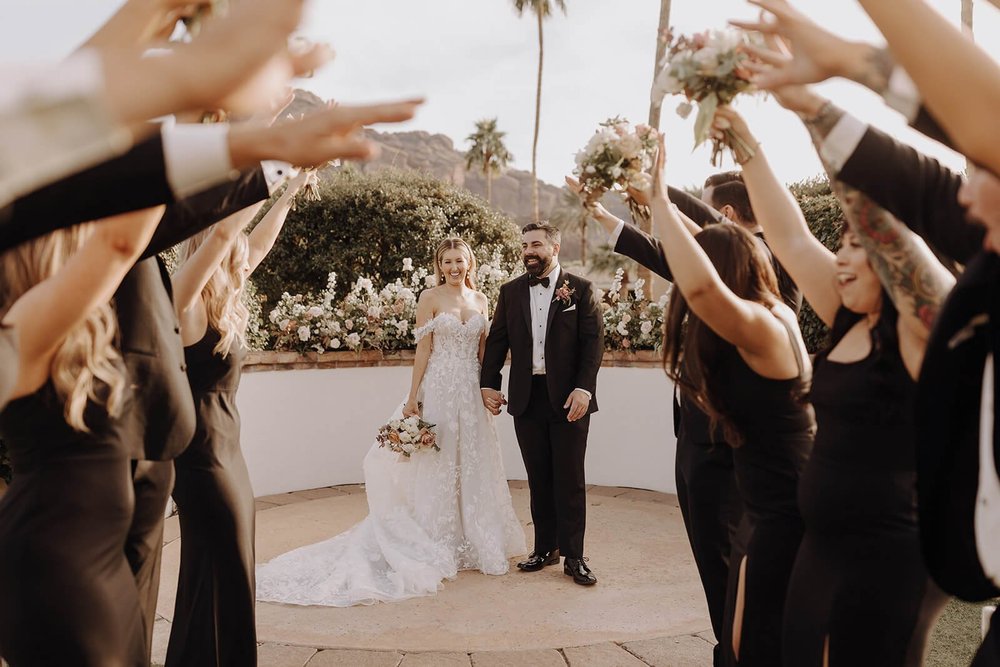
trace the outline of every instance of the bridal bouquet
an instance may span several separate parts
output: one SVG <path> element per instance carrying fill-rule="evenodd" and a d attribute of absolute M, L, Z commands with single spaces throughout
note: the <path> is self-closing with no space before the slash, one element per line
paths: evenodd
<path fill-rule="evenodd" d="M 603 122 L 583 150 L 576 153 L 574 173 L 581 183 L 581 194 L 587 207 L 594 204 L 609 190 L 618 191 L 631 206 L 633 201 L 624 194 L 630 186 L 645 192 L 651 185 L 652 179 L 648 172 L 654 164 L 658 136 L 657 131 L 646 125 L 638 125 L 633 129 L 627 120 L 616 117 Z"/>
<path fill-rule="evenodd" d="M 423 450 L 441 451 L 436 442 L 436 435 L 432 429 L 435 425 L 431 424 L 416 416 L 411 416 L 401 419 L 392 420 L 379 429 L 376 439 L 379 445 L 399 454 L 407 460 L 415 452 Z"/>
<path fill-rule="evenodd" d="M 717 107 L 731 103 L 740 93 L 753 91 L 750 75 L 744 64 L 751 59 L 745 48 L 750 42 L 750 36 L 742 31 L 729 29 L 707 31 L 690 37 L 667 35 L 668 51 L 661 64 L 661 69 L 655 80 L 651 95 L 654 102 L 669 94 L 683 94 L 687 100 L 679 105 L 677 113 L 686 119 L 693 109 L 691 102 L 697 103 L 698 107 L 694 131 L 696 148 L 709 138 L 712 123 Z M 712 165 L 718 166 L 723 147 L 728 146 L 745 156 L 754 152 L 730 131 L 726 129 L 726 137 L 723 141 L 713 139 Z"/>

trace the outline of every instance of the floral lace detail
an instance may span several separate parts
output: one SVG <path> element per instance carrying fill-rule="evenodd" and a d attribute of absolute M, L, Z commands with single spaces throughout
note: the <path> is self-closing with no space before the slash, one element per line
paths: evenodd
<path fill-rule="evenodd" d="M 424 418 L 434 424 L 441 452 L 417 452 L 406 462 L 398 462 L 397 455 L 373 444 L 363 463 L 370 515 L 351 529 L 331 539 L 289 552 L 257 568 L 257 599 L 294 604 L 340 606 L 399 600 L 436 593 L 444 579 L 454 578 L 459 570 L 476 569 L 494 576 L 508 572 L 508 558 L 526 552 L 523 528 L 514 514 L 493 419 L 482 405 L 479 388 L 478 344 L 488 321 L 479 313 L 464 323 L 452 313 L 441 313 L 413 332 L 417 340 L 433 331 L 434 345 L 420 390 Z"/>

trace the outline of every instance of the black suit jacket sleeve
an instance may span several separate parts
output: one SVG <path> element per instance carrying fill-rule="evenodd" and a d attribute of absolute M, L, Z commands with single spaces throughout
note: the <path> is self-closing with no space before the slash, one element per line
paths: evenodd
<path fill-rule="evenodd" d="M 502 384 L 502 376 L 501 372 L 508 353 L 510 344 L 508 335 L 506 310 L 508 309 L 507 299 L 509 284 L 501 287 L 489 334 L 486 343 L 481 368 L 480 387 L 485 388 L 490 388 L 500 391 Z"/>
<path fill-rule="evenodd" d="M 658 239 L 642 231 L 634 225 L 625 222 L 613 251 L 617 253 L 628 257 L 669 281 L 673 282 L 673 277 L 662 246 Z"/>
<path fill-rule="evenodd" d="M 838 175 L 838 179 L 864 193 L 880 206 L 887 210 L 927 241 L 934 249 L 950 259 L 965 264 L 982 249 L 983 228 L 967 222 L 964 210 L 958 201 L 958 191 L 962 184 L 962 178 L 936 161 L 870 126 L 861 141 Z"/>
<path fill-rule="evenodd" d="M 930 113 L 925 106 L 921 105 L 915 118 L 910 124 L 912 128 L 930 138 L 954 150 L 957 150 L 951 138 Z"/>
<path fill-rule="evenodd" d="M 679 210 L 702 228 L 708 224 L 727 222 L 727 218 L 713 208 L 692 195 L 682 190 L 668 186 L 668 199 L 677 206 Z"/>
<path fill-rule="evenodd" d="M 269 190 L 262 168 L 258 168 L 244 172 L 234 181 L 224 183 L 172 204 L 168 206 L 143 256 L 149 257 L 165 250 L 209 227 L 229 215 L 268 198 Z"/>
<path fill-rule="evenodd" d="M 596 396 L 597 376 L 601 366 L 604 350 L 604 336 L 602 312 L 592 285 L 588 282 L 578 302 L 581 311 L 578 327 L 578 338 L 580 345 L 580 360 L 575 381 L 574 388 L 583 389 Z"/>
<path fill-rule="evenodd" d="M 52 183 L 19 198 L 0 209 L 0 250 L 5 250 L 24 242 L 62 228 L 126 212 L 172 202 L 175 198 L 167 178 L 161 135 L 156 134 L 122 155 Z"/>

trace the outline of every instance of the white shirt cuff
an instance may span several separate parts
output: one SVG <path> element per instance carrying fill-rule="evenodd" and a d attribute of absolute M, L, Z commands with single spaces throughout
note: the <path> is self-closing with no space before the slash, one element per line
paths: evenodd
<path fill-rule="evenodd" d="M 887 88 L 882 97 L 889 106 L 903 114 L 909 123 L 913 122 L 917 117 L 921 104 L 921 99 L 919 91 L 913 81 L 902 67 L 896 66 L 890 76 Z"/>
<path fill-rule="evenodd" d="M 820 154 L 825 164 L 835 173 L 839 173 L 844 166 L 854 153 L 868 129 L 868 125 L 846 112 L 837 123 L 826 138 L 820 148 Z"/>
<path fill-rule="evenodd" d="M 169 122 L 163 125 L 161 130 L 167 179 L 176 197 L 182 199 L 239 176 L 230 159 L 228 141 L 229 125 L 224 123 L 212 124 L 180 124 Z"/>
<path fill-rule="evenodd" d="M 574 391 L 578 391 L 583 393 L 586 394 L 588 400 L 592 400 L 592 393 L 584 389 L 580 388 L 575 388 Z"/>
<path fill-rule="evenodd" d="M 619 220 L 619 221 L 614 231 L 609 235 L 608 240 L 608 246 L 613 250 L 617 244 L 625 224 L 624 220 Z"/>
<path fill-rule="evenodd" d="M 290 164 L 286 162 L 274 160 L 261 161 L 261 167 L 270 193 L 273 194 L 283 183 L 297 175 L 298 170 Z"/>

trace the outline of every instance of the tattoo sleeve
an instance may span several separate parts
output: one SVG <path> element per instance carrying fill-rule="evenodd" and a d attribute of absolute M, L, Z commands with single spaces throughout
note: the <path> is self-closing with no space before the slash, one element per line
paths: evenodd
<path fill-rule="evenodd" d="M 953 278 L 921 240 L 902 223 L 859 191 L 840 182 L 833 181 L 833 188 L 841 202 L 849 227 L 865 249 L 871 264 L 901 315 L 915 318 L 929 334 L 942 304 L 954 283 Z"/>
<path fill-rule="evenodd" d="M 902 316 L 915 318 L 926 332 L 930 332 L 941 306 L 954 283 L 953 277 L 937 259 L 923 241 L 890 213 L 879 206 L 861 191 L 838 180 L 834 168 L 823 157 L 823 152 L 819 150 L 828 134 L 845 113 L 828 103 L 813 122 L 806 122 L 820 158 L 831 182 L 831 187 L 840 202 L 849 227 L 866 251 L 870 263 Z"/>
<path fill-rule="evenodd" d="M 843 110 L 828 101 L 821 108 L 815 117 L 803 119 L 817 149 L 817 151 L 823 142 L 829 135 L 840 120 L 846 114 Z"/>
<path fill-rule="evenodd" d="M 862 62 L 850 78 L 880 95 L 884 94 L 888 87 L 895 63 L 890 51 L 886 48 L 878 48 L 871 45 Z"/>

